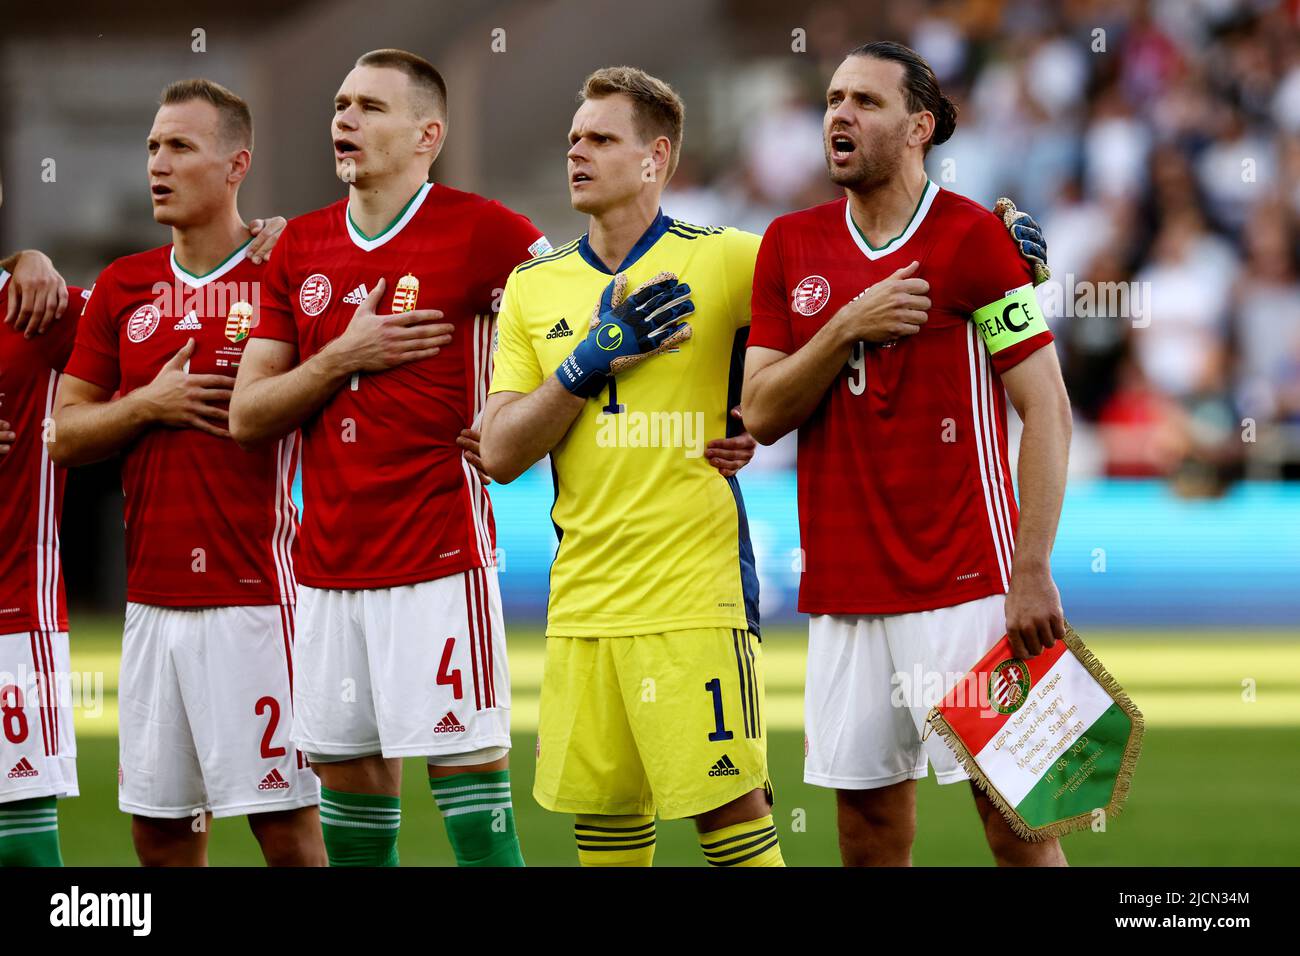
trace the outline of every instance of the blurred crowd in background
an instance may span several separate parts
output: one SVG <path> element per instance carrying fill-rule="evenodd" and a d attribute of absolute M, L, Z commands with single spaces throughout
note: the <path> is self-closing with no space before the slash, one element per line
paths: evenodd
<path fill-rule="evenodd" d="M 244 216 L 297 215 L 341 198 L 328 135 L 333 91 L 361 51 L 398 44 L 431 58 L 448 78 L 451 104 L 450 138 L 432 173 L 436 180 L 501 200 L 533 218 L 557 246 L 586 228 L 564 189 L 566 138 L 582 79 L 598 66 L 630 62 L 672 82 L 687 105 L 684 152 L 663 205 L 683 220 L 763 231 L 778 214 L 835 198 L 821 148 L 825 85 L 847 51 L 873 39 L 895 39 L 913 46 L 931 63 L 959 110 L 956 134 L 928 156 L 930 178 L 989 207 L 1004 194 L 1037 218 L 1047 233 L 1053 279 L 1038 290 L 1053 327 L 1076 414 L 1071 460 L 1072 502 L 1061 524 L 1067 550 L 1088 554 L 1102 523 L 1113 542 L 1132 534 L 1153 578 L 1127 572 L 1129 592 L 1084 570 L 1066 583 L 1080 619 L 1204 618 L 1207 598 L 1231 621 L 1249 587 L 1256 612 L 1293 617 L 1293 556 L 1280 539 L 1259 553 L 1240 547 L 1219 563 L 1178 563 L 1246 512 L 1250 545 L 1285 531 L 1273 496 L 1300 488 L 1253 482 L 1217 502 L 1183 501 L 1200 519 L 1154 505 L 1168 486 L 1189 497 L 1216 495 L 1238 480 L 1300 477 L 1300 0 L 658 0 L 652 5 L 594 0 L 193 0 L 104 4 L 99 0 L 62 0 L 55 17 L 40 5 L 8 5 L 0 16 L 0 146 L 6 191 L 0 250 L 34 247 L 48 252 L 70 280 L 85 287 L 114 258 L 169 241 L 149 213 L 144 142 L 162 88 L 179 77 L 205 75 L 248 97 L 257 125 L 257 159 L 240 196 Z M 68 593 L 99 609 L 119 605 L 124 588 L 121 484 L 115 459 L 71 471 L 64 515 Z M 788 471 L 796 452 L 790 435 L 746 469 L 755 539 L 767 527 L 772 554 L 795 545 Z M 548 525 L 503 518 L 510 534 L 539 533 L 512 553 L 510 600 L 543 606 L 553 539 Z M 546 504 L 515 485 L 494 492 L 498 514 L 530 515 Z M 1088 483 L 1088 477 L 1154 477 L 1164 484 Z M 1258 491 L 1267 501 L 1259 512 L 1226 511 Z M 1272 604 L 1262 599 L 1267 574 L 1274 574 Z M 1225 568 L 1251 583 L 1224 584 Z M 534 487 L 549 495 L 549 474 Z M 1191 537 L 1165 534 L 1175 524 Z"/>
<path fill-rule="evenodd" d="M 1004 194 L 1037 218 L 1047 234 L 1053 279 L 1038 291 L 1052 323 L 1077 418 L 1071 476 L 1167 477 L 1185 494 L 1216 494 L 1238 477 L 1300 479 L 1300 29 L 1300 3 L 1269 0 L 1108 0 L 1056 3 L 939 1 L 906 4 L 872 38 L 896 38 L 919 50 L 959 108 L 956 134 L 931 152 L 927 165 L 933 181 L 988 205 Z M 837 197 L 827 179 L 821 145 L 821 95 L 839 57 L 784 57 L 752 62 L 745 82 L 760 78 L 774 105 L 736 135 L 732 150 L 692 151 L 688 103 L 688 149 L 664 204 L 670 214 L 703 224 L 731 224 L 760 233 L 777 214 Z M 834 50 L 822 37 L 846 34 L 842 4 L 828 4 L 809 10 L 809 45 Z M 756 464 L 787 467 L 794 449 L 788 442 Z"/>

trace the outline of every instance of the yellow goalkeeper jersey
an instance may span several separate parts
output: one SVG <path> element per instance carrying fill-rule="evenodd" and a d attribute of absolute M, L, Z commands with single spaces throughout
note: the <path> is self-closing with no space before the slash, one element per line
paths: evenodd
<path fill-rule="evenodd" d="M 615 377 L 602 393 L 591 399 L 550 455 L 556 495 L 551 515 L 560 542 L 551 568 L 547 636 L 613 637 L 710 627 L 758 630 L 758 583 L 742 497 L 737 480 L 724 478 L 704 457 L 707 442 L 740 430 L 728 413 L 739 401 L 754 265 L 761 237 L 731 228 L 696 227 L 660 213 L 616 271 L 627 273 L 629 292 L 659 272 L 672 272 L 691 287 L 695 310 L 689 319 L 694 335 L 676 351 L 658 355 Z M 596 256 L 584 236 L 515 268 L 507 281 L 498 320 L 491 391 L 528 393 L 542 384 L 588 332 L 593 313 L 614 276 Z"/>

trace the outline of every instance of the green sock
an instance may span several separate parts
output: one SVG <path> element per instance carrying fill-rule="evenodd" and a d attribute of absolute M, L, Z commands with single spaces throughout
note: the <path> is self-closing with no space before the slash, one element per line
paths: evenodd
<path fill-rule="evenodd" d="M 480 773 L 461 773 L 446 777 L 430 778 L 430 787 L 443 817 L 449 839 L 459 867 L 520 867 L 524 865 L 514 821 L 508 770 Z"/>
<path fill-rule="evenodd" d="M 0 866 L 27 867 L 63 867 L 59 841 L 56 797 L 50 796 L 0 804 Z"/>
<path fill-rule="evenodd" d="M 400 797 L 340 792 L 321 787 L 320 814 L 324 840 L 330 867 L 398 867 L 397 841 L 400 824 Z"/>

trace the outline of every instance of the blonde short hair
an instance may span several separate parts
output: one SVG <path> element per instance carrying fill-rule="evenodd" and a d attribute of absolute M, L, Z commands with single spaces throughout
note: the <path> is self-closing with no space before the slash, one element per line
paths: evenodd
<path fill-rule="evenodd" d="M 195 78 L 173 82 L 164 89 L 160 98 L 161 105 L 175 105 L 197 100 L 209 103 L 217 110 L 220 118 L 220 133 L 224 141 L 230 145 L 251 150 L 253 146 L 253 126 L 251 112 L 245 100 L 224 86 L 204 78 Z"/>
<path fill-rule="evenodd" d="M 616 66 L 599 69 L 588 76 L 578 96 L 579 102 L 621 94 L 633 101 L 634 119 L 639 133 L 646 142 L 663 135 L 669 139 L 671 147 L 665 178 L 665 182 L 674 174 L 679 159 L 684 127 L 684 103 L 670 85 L 638 68 L 626 66 Z"/>

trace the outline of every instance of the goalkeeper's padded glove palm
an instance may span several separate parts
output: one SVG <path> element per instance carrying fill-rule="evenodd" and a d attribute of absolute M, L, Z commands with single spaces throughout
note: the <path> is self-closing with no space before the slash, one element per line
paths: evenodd
<path fill-rule="evenodd" d="M 627 277 L 624 272 L 617 275 L 596 307 L 587 336 L 554 372 L 561 384 L 573 394 L 586 398 L 598 394 L 605 385 L 607 377 L 626 370 L 652 356 L 673 348 L 691 337 L 693 329 L 685 320 L 694 310 L 689 286 L 679 282 L 674 274 L 663 271 L 627 295 Z"/>
<path fill-rule="evenodd" d="M 1029 214 L 1018 210 L 1011 199 L 1004 197 L 997 200 L 994 211 L 1002 220 L 1016 244 L 1021 256 L 1029 263 L 1033 271 L 1033 285 L 1038 286 L 1050 278 L 1051 272 L 1047 262 L 1046 240 L 1038 224 Z"/>

